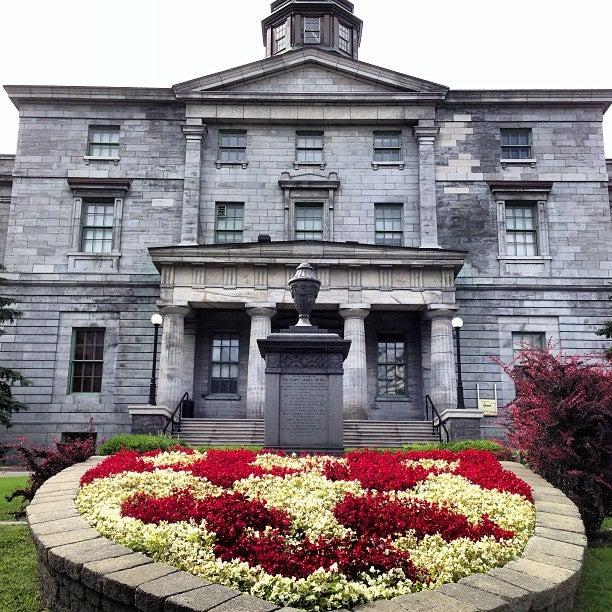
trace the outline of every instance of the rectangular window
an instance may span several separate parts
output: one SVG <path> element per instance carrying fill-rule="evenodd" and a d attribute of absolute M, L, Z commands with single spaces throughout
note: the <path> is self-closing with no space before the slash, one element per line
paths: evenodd
<path fill-rule="evenodd" d="M 342 24 L 339 24 L 339 49 L 351 55 L 352 51 L 352 35 L 353 33 L 352 28 L 346 26 Z"/>
<path fill-rule="evenodd" d="M 541 332 L 512 332 L 512 345 L 514 356 L 515 356 L 524 350 L 535 349 L 543 349 L 545 346 L 545 333 Z"/>
<path fill-rule="evenodd" d="M 87 253 L 111 253 L 113 249 L 114 218 L 115 214 L 115 202 L 113 198 L 84 199 L 82 205 L 81 230 L 81 251 Z"/>
<path fill-rule="evenodd" d="M 321 21 L 320 17 L 304 17 L 303 21 L 304 23 L 304 44 L 319 44 L 321 41 Z"/>
<path fill-rule="evenodd" d="M 374 132 L 374 162 L 401 162 L 402 158 L 401 131 L 394 131 L 390 132 Z"/>
<path fill-rule="evenodd" d="M 212 342 L 210 390 L 211 394 L 237 394 L 238 390 L 239 358 L 239 335 L 230 333 L 220 333 L 213 336 Z"/>
<path fill-rule="evenodd" d="M 319 203 L 301 203 L 295 205 L 295 240 L 323 240 L 323 205 Z"/>
<path fill-rule="evenodd" d="M 286 22 L 273 28 L 273 54 L 279 53 L 287 49 L 287 27 Z"/>
<path fill-rule="evenodd" d="M 377 396 L 406 396 L 405 371 L 405 345 L 404 341 L 397 337 L 382 337 L 378 340 L 377 363 Z"/>
<path fill-rule="evenodd" d="M 531 129 L 501 129 L 501 160 L 511 160 L 532 159 L 531 134 Z"/>
<path fill-rule="evenodd" d="M 239 162 L 246 162 L 246 130 L 240 130 L 234 131 L 224 130 L 219 132 L 219 161 L 232 163 Z"/>
<path fill-rule="evenodd" d="M 90 126 L 89 130 L 87 152 L 87 156 L 93 157 L 119 159 L 119 126 Z"/>
<path fill-rule="evenodd" d="M 324 132 L 296 132 L 296 162 L 301 163 L 323 163 L 324 159 Z"/>
<path fill-rule="evenodd" d="M 102 381 L 105 328 L 74 328 L 73 333 L 71 359 L 70 364 L 69 393 L 92 393 L 101 391 Z"/>
<path fill-rule="evenodd" d="M 215 243 L 219 244 L 228 243 L 239 243 L 243 241 L 244 207 L 243 203 L 216 203 L 215 233 Z"/>
<path fill-rule="evenodd" d="M 505 204 L 506 234 L 507 255 L 514 256 L 535 256 L 539 255 L 538 242 L 537 215 L 537 203 L 519 203 Z"/>
<path fill-rule="evenodd" d="M 375 243 L 379 245 L 403 246 L 403 204 L 375 204 Z"/>

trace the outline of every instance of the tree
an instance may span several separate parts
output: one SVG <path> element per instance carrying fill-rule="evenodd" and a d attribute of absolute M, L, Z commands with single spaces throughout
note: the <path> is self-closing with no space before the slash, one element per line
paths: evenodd
<path fill-rule="evenodd" d="M 608 321 L 605 325 L 605 327 L 599 330 L 597 334 L 604 337 L 608 339 L 612 339 L 612 321 Z M 612 361 L 612 348 L 608 348 L 605 353 L 607 358 Z"/>
<path fill-rule="evenodd" d="M 531 468 L 565 493 L 578 506 L 589 537 L 594 537 L 600 529 L 603 519 L 612 512 L 612 478 L 610 441 L 612 437 L 612 367 L 588 362 L 576 356 L 555 355 L 550 349 L 522 351 L 513 364 L 502 366 L 514 381 L 517 396 L 509 405 L 509 441 L 519 452 Z"/>
<path fill-rule="evenodd" d="M 15 399 L 12 394 L 11 389 L 14 385 L 28 386 L 33 383 L 18 372 L 0 365 L 0 425 L 11 427 L 11 414 L 28 409 L 25 404 Z M 16 301 L 9 297 L 4 297 L 0 295 L 0 324 L 5 323 L 13 323 L 22 316 L 22 312 L 11 307 Z M 8 284 L 7 280 L 0 276 L 0 289 Z M 0 272 L 5 272 L 6 270 L 0 263 Z M 0 328 L 0 336 L 7 332 Z"/>

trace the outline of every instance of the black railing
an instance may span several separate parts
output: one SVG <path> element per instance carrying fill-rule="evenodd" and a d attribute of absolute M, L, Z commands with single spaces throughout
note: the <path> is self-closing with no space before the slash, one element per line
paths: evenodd
<path fill-rule="evenodd" d="M 450 441 L 449 432 L 442 421 L 438 412 L 430 396 L 428 394 L 425 399 L 425 412 L 426 420 L 431 420 L 432 428 L 432 434 L 437 434 L 441 443 Z"/>
<path fill-rule="evenodd" d="M 168 433 L 168 427 L 171 426 L 170 436 L 173 436 L 180 431 L 181 427 L 181 423 L 184 403 L 189 401 L 189 392 L 185 392 L 181 398 L 179 402 L 171 416 L 167 420 L 163 433 L 166 434 Z"/>

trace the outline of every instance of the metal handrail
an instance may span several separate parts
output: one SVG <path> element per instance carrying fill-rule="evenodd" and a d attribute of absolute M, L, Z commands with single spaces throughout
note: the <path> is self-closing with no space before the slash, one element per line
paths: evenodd
<path fill-rule="evenodd" d="M 425 401 L 425 415 L 427 420 L 429 420 L 429 408 L 431 408 L 431 413 L 432 433 L 437 434 L 441 443 L 450 441 L 450 435 L 439 414 L 430 396 L 426 394 Z M 444 431 L 445 439 L 443 439 L 442 430 Z M 436 426 L 436 419 L 437 418 L 438 423 Z"/>
<path fill-rule="evenodd" d="M 185 400 L 189 400 L 189 392 L 185 392 L 181 398 L 178 404 L 170 417 L 167 418 L 167 421 L 163 431 L 164 434 L 167 434 L 168 425 L 172 424 L 171 430 L 171 434 L 173 437 L 176 432 L 180 432 L 181 427 L 182 409 L 183 404 Z M 178 411 L 178 422 L 175 418 Z"/>

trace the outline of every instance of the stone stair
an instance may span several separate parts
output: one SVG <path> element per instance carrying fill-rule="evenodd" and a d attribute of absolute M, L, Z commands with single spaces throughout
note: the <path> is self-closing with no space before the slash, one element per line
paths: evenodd
<path fill-rule="evenodd" d="M 432 433 L 431 422 L 422 421 L 344 421 L 344 443 L 346 448 L 389 448 L 417 442 L 439 442 L 438 436 Z M 183 419 L 178 437 L 186 443 L 197 445 L 263 445 L 265 433 L 263 420 L 230 419 L 208 419 L 195 418 L 191 419 Z"/>

